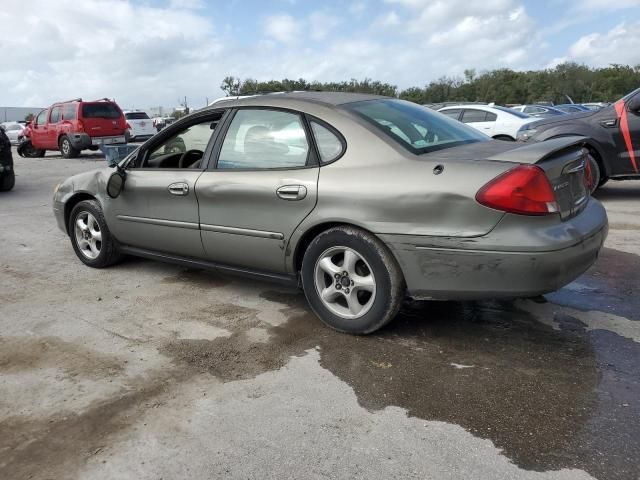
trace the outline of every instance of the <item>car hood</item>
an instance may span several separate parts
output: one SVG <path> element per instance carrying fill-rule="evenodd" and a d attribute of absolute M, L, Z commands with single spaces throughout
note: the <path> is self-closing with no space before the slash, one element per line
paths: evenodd
<path fill-rule="evenodd" d="M 552 116 L 552 117 L 541 118 L 528 126 L 532 128 L 536 128 L 539 126 L 544 126 L 561 122 L 565 123 L 576 120 L 579 121 L 586 118 L 590 117 L 594 115 L 599 112 L 593 111 L 587 111 L 583 112 L 578 112 L 569 114 Z"/>

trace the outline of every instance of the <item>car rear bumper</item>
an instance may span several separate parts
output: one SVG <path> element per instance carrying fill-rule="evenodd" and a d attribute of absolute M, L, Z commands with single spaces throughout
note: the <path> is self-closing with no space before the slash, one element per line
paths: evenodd
<path fill-rule="evenodd" d="M 93 146 L 98 146 L 104 143 L 109 144 L 122 144 L 127 142 L 126 137 L 124 133 L 120 135 L 96 137 L 92 137 L 85 133 L 66 134 L 73 147 L 78 150 L 83 150 Z"/>
<path fill-rule="evenodd" d="M 584 272 L 595 262 L 608 232 L 608 224 L 605 210 L 599 202 L 591 199 L 584 211 L 571 220 L 554 225 L 542 217 L 525 218 L 508 214 L 487 236 L 463 239 L 435 237 L 420 237 L 400 235 L 380 235 L 381 239 L 390 247 L 402 269 L 410 296 L 419 299 L 470 300 L 534 296 L 554 291 L 573 281 Z"/>

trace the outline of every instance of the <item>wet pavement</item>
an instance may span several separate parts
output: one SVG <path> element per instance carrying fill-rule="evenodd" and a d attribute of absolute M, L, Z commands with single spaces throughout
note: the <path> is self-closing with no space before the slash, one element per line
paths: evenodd
<path fill-rule="evenodd" d="M 599 194 L 609 212 L 612 229 L 597 264 L 574 283 L 557 292 L 536 299 L 481 302 L 406 302 L 398 318 L 375 336 L 355 337 L 328 330 L 310 313 L 300 292 L 263 283 L 131 258 L 109 270 L 89 270 L 76 260 L 67 239 L 55 226 L 48 202 L 57 179 L 94 167 L 100 159 L 61 160 L 50 155 L 42 160 L 17 161 L 18 185 L 13 194 L 0 197 L 4 257 L 0 260 L 0 478 L 550 478 L 640 479 L 640 301 L 636 295 L 640 272 L 639 219 L 640 188 L 632 182 L 609 185 Z M 31 235 L 33 225 L 41 225 L 41 235 Z"/>

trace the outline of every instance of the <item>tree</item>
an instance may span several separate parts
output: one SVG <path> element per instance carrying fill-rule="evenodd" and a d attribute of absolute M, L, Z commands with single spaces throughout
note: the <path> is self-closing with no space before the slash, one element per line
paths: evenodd
<path fill-rule="evenodd" d="M 221 86 L 220 84 L 220 89 L 224 91 L 227 96 L 235 96 L 239 95 L 241 90 L 242 84 L 241 80 L 236 78 L 232 76 L 226 76 L 223 80 Z"/>
<path fill-rule="evenodd" d="M 27 113 L 29 114 L 25 115 L 24 120 L 27 122 L 31 122 L 35 116 L 33 113 Z"/>

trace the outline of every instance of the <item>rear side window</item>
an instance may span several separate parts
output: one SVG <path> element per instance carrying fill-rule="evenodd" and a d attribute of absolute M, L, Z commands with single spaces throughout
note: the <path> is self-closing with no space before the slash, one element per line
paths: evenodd
<path fill-rule="evenodd" d="M 465 109 L 461 120 L 463 123 L 467 123 L 482 122 L 487 121 L 486 116 L 487 112 L 481 110 L 469 109 Z"/>
<path fill-rule="evenodd" d="M 58 106 L 53 108 L 50 115 L 50 120 L 49 118 L 50 123 L 56 123 L 60 121 L 61 113 L 62 108 Z"/>
<path fill-rule="evenodd" d="M 343 151 L 343 145 L 339 137 L 327 128 L 319 123 L 312 120 L 310 123 L 319 153 L 321 162 L 326 163 L 333 161 L 341 155 Z"/>
<path fill-rule="evenodd" d="M 304 128 L 300 116 L 289 112 L 261 109 L 242 109 L 237 111 L 227 131 L 220 153 L 217 168 L 222 169 L 256 169 L 297 168 L 306 166 L 309 149 Z"/>
<path fill-rule="evenodd" d="M 125 118 L 129 120 L 140 120 L 149 119 L 149 116 L 144 112 L 129 112 L 125 114 Z"/>
<path fill-rule="evenodd" d="M 108 102 L 99 102 L 95 103 L 84 103 L 82 106 L 82 118 L 104 118 L 115 119 L 120 118 L 121 113 L 118 107 L 112 103 Z"/>
<path fill-rule="evenodd" d="M 496 121 L 497 119 L 497 115 L 493 113 L 489 112 L 485 112 L 486 114 L 485 121 L 489 122 Z"/>
<path fill-rule="evenodd" d="M 461 109 L 450 109 L 452 110 L 447 110 L 439 112 L 447 116 L 456 120 L 459 118 L 459 115 L 461 111 Z"/>
<path fill-rule="evenodd" d="M 77 104 L 68 104 L 64 106 L 63 113 L 63 118 L 66 120 L 75 120 L 77 117 Z"/>

